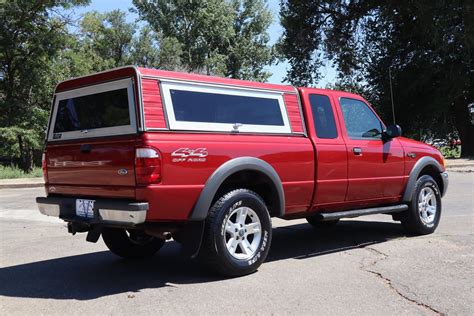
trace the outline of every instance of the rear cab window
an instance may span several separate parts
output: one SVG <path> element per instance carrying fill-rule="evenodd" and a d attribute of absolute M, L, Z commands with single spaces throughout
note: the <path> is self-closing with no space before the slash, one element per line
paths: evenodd
<path fill-rule="evenodd" d="M 48 141 L 54 141 L 95 137 L 126 134 L 132 134 L 137 132 L 134 96 L 132 79 L 125 79 L 57 93 L 55 99 L 51 122 L 51 126 L 49 128 Z"/>
<path fill-rule="evenodd" d="M 291 133 L 291 129 L 283 98 L 283 94 L 276 91 L 264 91 L 241 88 L 228 87 L 191 83 L 162 81 L 161 87 L 169 124 L 171 130 L 186 130 L 228 132 L 236 131 L 254 133 Z"/>
<path fill-rule="evenodd" d="M 337 127 L 336 126 L 335 119 L 332 107 L 328 96 L 324 95 L 316 94 L 310 94 L 309 97 L 316 135 L 319 139 L 334 139 L 338 137 Z"/>

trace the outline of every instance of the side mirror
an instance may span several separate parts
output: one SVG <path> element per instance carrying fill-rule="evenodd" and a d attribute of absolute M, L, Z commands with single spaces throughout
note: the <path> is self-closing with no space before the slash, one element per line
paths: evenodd
<path fill-rule="evenodd" d="M 401 136 L 402 132 L 402 130 L 400 126 L 395 124 L 389 124 L 386 129 L 383 133 L 385 137 L 389 139 L 394 138 Z"/>

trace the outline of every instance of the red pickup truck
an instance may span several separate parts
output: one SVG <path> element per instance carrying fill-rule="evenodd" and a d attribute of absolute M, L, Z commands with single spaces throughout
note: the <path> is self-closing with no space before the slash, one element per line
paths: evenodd
<path fill-rule="evenodd" d="M 419 142 L 401 137 L 401 128 L 396 125 L 385 125 L 366 101 L 360 96 L 345 92 L 311 88 L 303 88 L 133 67 L 129 66 L 65 81 L 56 86 L 43 159 L 46 196 L 36 198 L 41 213 L 67 221 L 69 233 L 88 232 L 86 240 L 96 242 L 101 235 L 106 245 L 113 253 L 126 258 L 152 257 L 170 237 L 182 244 L 186 254 L 198 257 L 215 271 L 232 277 L 254 272 L 266 258 L 272 239 L 272 216 L 287 219 L 306 218 L 309 224 L 317 228 L 332 226 L 340 219 L 380 213 L 389 214 L 413 234 L 430 234 L 437 228 L 441 213 L 441 198 L 449 186 L 443 158 L 437 149 Z"/>

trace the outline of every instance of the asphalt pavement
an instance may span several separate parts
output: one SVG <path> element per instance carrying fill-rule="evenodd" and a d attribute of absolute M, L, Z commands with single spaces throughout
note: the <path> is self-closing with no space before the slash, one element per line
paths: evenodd
<path fill-rule="evenodd" d="M 85 242 L 85 234 L 68 235 L 64 222 L 38 214 L 34 200 L 36 196 L 44 196 L 43 188 L 0 189 L 0 315 L 77 314 L 286 314 L 349 315 L 430 315 L 435 314 L 474 315 L 474 246 L 473 242 L 474 214 L 474 173 L 454 173 L 450 173 L 450 185 L 447 195 L 443 200 L 443 211 L 440 225 L 434 234 L 420 237 L 406 236 L 399 223 L 391 221 L 391 216 L 381 215 L 344 220 L 327 232 L 317 232 L 303 220 L 289 221 L 273 219 L 274 233 L 269 256 L 258 272 L 244 277 L 229 279 L 219 277 L 203 270 L 196 261 L 181 257 L 179 245 L 171 240 L 153 259 L 142 261 L 129 261 L 120 259 L 109 252 L 101 240 L 96 244 Z"/>

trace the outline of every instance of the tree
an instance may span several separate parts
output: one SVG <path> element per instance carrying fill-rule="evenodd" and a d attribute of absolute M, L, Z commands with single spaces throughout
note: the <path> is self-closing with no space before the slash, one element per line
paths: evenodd
<path fill-rule="evenodd" d="M 138 37 L 134 38 L 131 50 L 131 63 L 139 65 L 145 67 L 159 67 L 160 61 L 160 53 L 158 47 L 158 43 L 159 41 L 155 33 L 152 31 L 150 27 L 146 26 L 140 30 Z"/>
<path fill-rule="evenodd" d="M 141 18 L 147 21 L 156 32 L 162 35 L 163 42 L 170 47 L 178 47 L 179 56 L 181 67 L 189 71 L 224 76 L 242 79 L 265 80 L 270 76 L 263 68 L 270 64 L 273 58 L 272 48 L 268 45 L 269 39 L 267 30 L 271 23 L 271 15 L 263 0 L 234 0 L 230 1 L 222 0 L 205 0 L 197 1 L 175 0 L 168 1 L 160 0 L 134 0 L 134 4 Z"/>
<path fill-rule="evenodd" d="M 126 12 L 119 10 L 114 10 L 109 12 L 101 13 L 95 11 L 87 12 L 83 17 L 76 38 L 76 42 L 72 41 L 71 50 L 81 59 L 88 60 L 92 68 L 89 72 L 100 71 L 108 69 L 132 64 L 144 67 L 153 67 L 171 70 L 175 70 L 179 69 L 181 62 L 179 55 L 181 51 L 181 45 L 171 38 L 163 38 L 161 32 L 155 32 L 150 26 L 146 25 L 140 28 L 136 22 L 127 22 L 126 17 Z"/>
<path fill-rule="evenodd" d="M 51 75 L 51 64 L 53 59 L 64 46 L 66 39 L 67 30 L 66 26 L 71 20 L 59 9 L 67 9 L 76 5 L 88 4 L 87 0 L 52 0 L 48 1 L 5 1 L 0 4 L 0 19 L 2 23 L 0 30 L 0 56 L 1 62 L 0 85 L 0 126 L 1 152 L 20 159 L 20 167 L 27 172 L 33 168 L 33 152 L 41 148 L 50 105 L 50 94 L 53 87 L 48 79 Z"/>
<path fill-rule="evenodd" d="M 310 38 L 305 41 L 298 41 L 300 46 L 299 50 L 313 52 L 306 55 L 300 55 L 303 76 L 292 76 L 291 71 L 287 77 L 290 82 L 305 81 L 313 85 L 314 81 L 306 80 L 304 76 L 321 63 L 321 58 L 314 57 L 317 50 L 322 50 L 336 64 L 340 74 L 339 79 L 341 85 L 358 83 L 386 118 L 391 117 L 390 89 L 388 71 L 391 69 L 397 122 L 401 124 L 409 135 L 420 137 L 428 134 L 445 136 L 453 131 L 454 125 L 462 141 L 462 156 L 474 156 L 474 126 L 468 122 L 467 104 L 474 100 L 472 79 L 473 71 L 473 6 L 466 1 L 407 1 L 402 4 L 398 1 L 388 1 L 364 0 L 351 2 L 331 0 L 323 1 L 311 0 L 303 4 L 299 1 L 282 1 L 282 18 L 285 29 L 285 35 L 281 40 L 282 56 L 298 56 L 284 45 L 291 40 L 288 36 L 299 30 L 298 16 L 306 7 L 315 15 L 317 23 L 306 25 L 306 32 L 317 32 L 322 37 Z"/>
<path fill-rule="evenodd" d="M 101 13 L 94 11 L 88 12 L 84 15 L 80 24 L 79 32 L 78 36 L 79 40 L 79 48 L 84 55 L 88 55 L 93 62 L 95 71 L 100 71 L 130 64 L 131 60 L 131 52 L 132 40 L 137 28 L 136 24 L 126 22 L 126 12 L 118 10 L 114 10 L 106 13 Z"/>
<path fill-rule="evenodd" d="M 231 42 L 232 44 L 227 56 L 227 69 L 226 76 L 233 78 L 248 80 L 265 81 L 272 75 L 264 67 L 268 65 L 274 60 L 274 53 L 272 48 L 267 45 L 270 39 L 267 31 L 271 24 L 273 18 L 271 12 L 267 10 L 264 1 L 247 0 L 243 1 L 239 0 L 234 0 L 231 4 L 235 13 L 233 24 L 234 35 Z"/>

